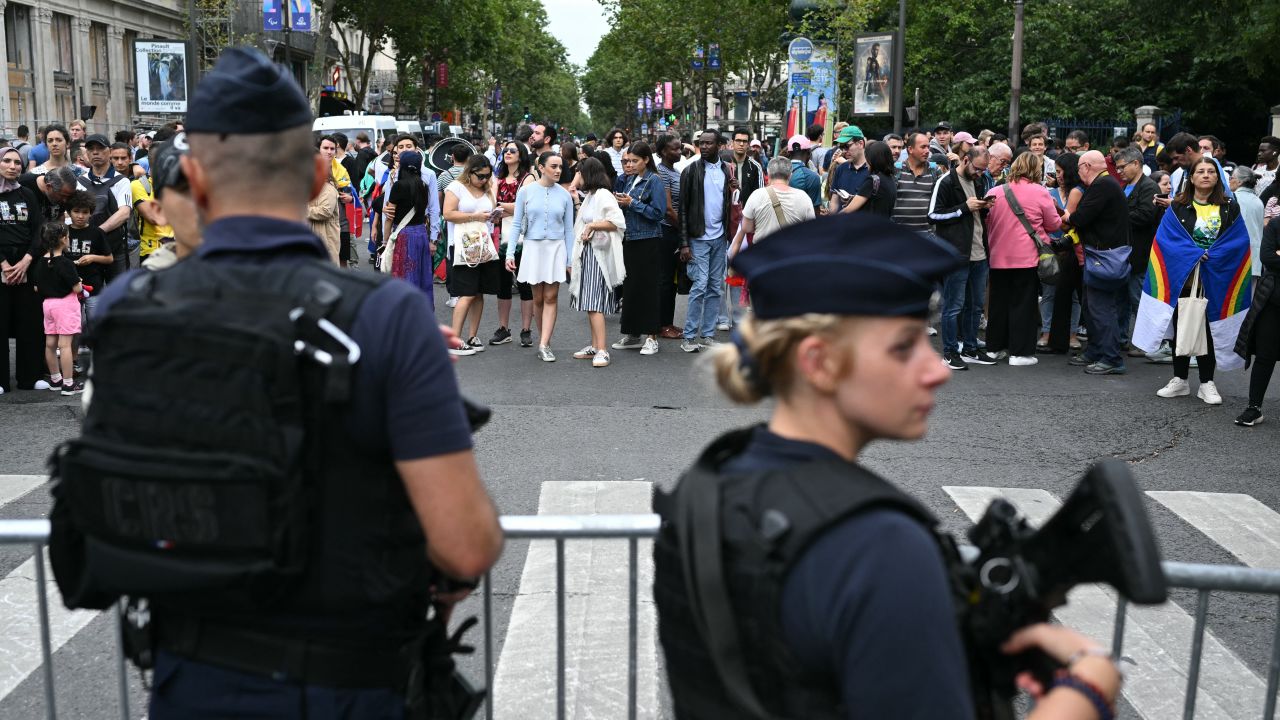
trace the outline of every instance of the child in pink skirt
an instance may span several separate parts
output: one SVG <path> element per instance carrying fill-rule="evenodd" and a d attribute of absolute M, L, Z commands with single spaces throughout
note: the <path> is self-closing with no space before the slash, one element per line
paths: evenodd
<path fill-rule="evenodd" d="M 81 315 L 80 298 L 83 288 L 74 262 L 64 254 L 69 244 L 69 233 L 66 225 L 60 222 L 49 222 L 42 227 L 40 249 L 43 254 L 32 263 L 31 272 L 37 291 L 43 299 L 46 362 L 50 373 L 50 390 L 61 390 L 62 395 L 75 395 L 83 392 L 83 383 L 74 379 L 73 364 L 75 353 L 73 338 L 81 332 Z"/>

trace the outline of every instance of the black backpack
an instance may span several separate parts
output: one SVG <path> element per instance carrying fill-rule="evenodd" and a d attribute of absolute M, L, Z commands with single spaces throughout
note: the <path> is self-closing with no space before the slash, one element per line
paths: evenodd
<path fill-rule="evenodd" d="M 132 276 L 124 297 L 90 328 L 89 343 L 93 350 L 92 395 L 80 436 L 61 445 L 50 459 L 54 501 L 50 550 L 55 578 L 67 607 L 104 609 L 122 595 L 177 600 L 193 607 L 250 610 L 268 607 L 288 594 L 306 568 L 316 485 L 323 474 L 314 429 L 347 399 L 359 349 L 346 334 L 363 299 L 379 280 L 342 272 L 319 261 L 300 261 L 281 272 L 281 265 L 259 266 L 209 262 L 196 257 L 163 271 Z"/>

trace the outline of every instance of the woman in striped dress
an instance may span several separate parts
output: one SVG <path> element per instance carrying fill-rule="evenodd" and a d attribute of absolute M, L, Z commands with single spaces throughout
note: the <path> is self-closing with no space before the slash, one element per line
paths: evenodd
<path fill-rule="evenodd" d="M 605 313 L 616 314 L 620 306 L 615 289 L 625 280 L 622 238 L 626 225 L 622 211 L 611 191 L 612 183 L 602 164 L 593 157 L 579 162 L 580 186 L 585 196 L 574 229 L 575 241 L 572 260 L 573 264 L 570 280 L 571 307 L 587 313 L 591 330 L 591 344 L 572 355 L 577 359 L 591 359 L 594 367 L 607 367 L 611 361 L 606 344 Z"/>

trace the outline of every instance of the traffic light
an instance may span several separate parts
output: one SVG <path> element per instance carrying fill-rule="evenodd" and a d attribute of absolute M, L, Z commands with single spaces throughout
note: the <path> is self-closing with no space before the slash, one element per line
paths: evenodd
<path fill-rule="evenodd" d="M 523 109 L 523 119 L 527 124 L 531 119 L 531 114 L 528 107 L 526 105 Z"/>

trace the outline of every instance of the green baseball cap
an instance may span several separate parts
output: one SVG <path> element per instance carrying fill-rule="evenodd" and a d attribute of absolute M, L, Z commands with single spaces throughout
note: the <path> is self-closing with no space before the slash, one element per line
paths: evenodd
<path fill-rule="evenodd" d="M 862 140 L 866 139 L 860 128 L 854 125 L 849 125 L 842 129 L 835 139 L 835 142 L 839 144 L 847 143 L 856 140 Z"/>

